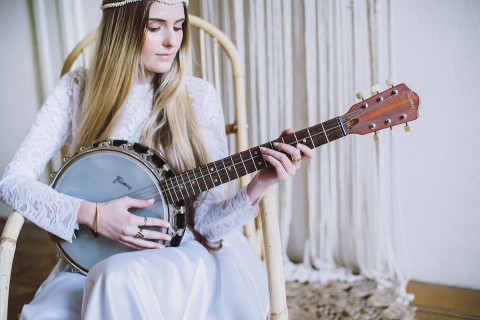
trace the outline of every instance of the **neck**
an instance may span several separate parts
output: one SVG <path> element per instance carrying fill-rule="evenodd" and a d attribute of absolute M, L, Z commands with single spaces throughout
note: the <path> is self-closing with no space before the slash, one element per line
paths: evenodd
<path fill-rule="evenodd" d="M 268 162 L 264 160 L 260 151 L 260 147 L 264 147 L 273 149 L 273 143 L 280 142 L 294 146 L 299 143 L 306 145 L 311 148 L 315 148 L 338 139 L 347 135 L 341 118 L 338 117 L 324 122 L 293 133 L 288 135 L 241 152 L 188 171 L 184 173 L 162 181 L 163 186 L 169 203 L 175 203 L 227 182 L 234 180 L 240 177 L 267 167 L 271 166 Z"/>

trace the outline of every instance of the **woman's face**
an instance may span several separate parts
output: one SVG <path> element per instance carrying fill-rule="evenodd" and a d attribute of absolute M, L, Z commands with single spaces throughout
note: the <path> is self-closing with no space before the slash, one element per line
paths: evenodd
<path fill-rule="evenodd" d="M 150 9 L 145 41 L 141 51 L 141 57 L 144 65 L 148 71 L 155 73 L 164 73 L 170 70 L 173 62 L 182 42 L 183 36 L 183 24 L 185 17 L 183 3 L 179 3 L 174 5 L 169 5 L 157 2 L 154 2 Z"/>

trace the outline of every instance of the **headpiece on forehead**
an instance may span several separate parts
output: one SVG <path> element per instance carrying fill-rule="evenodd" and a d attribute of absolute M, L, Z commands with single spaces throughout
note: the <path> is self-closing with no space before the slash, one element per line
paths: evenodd
<path fill-rule="evenodd" d="M 141 1 L 143 0 L 126 0 L 122 1 L 119 1 L 106 4 L 105 4 L 100 7 L 102 10 L 110 8 L 114 8 L 118 7 L 132 3 Z M 189 0 L 155 0 L 158 2 L 170 5 L 181 3 L 185 3 L 187 7 L 189 3 Z"/>

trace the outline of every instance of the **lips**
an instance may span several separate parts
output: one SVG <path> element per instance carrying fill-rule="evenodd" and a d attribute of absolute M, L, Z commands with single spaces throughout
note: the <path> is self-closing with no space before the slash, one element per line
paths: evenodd
<path fill-rule="evenodd" d="M 168 60 L 174 57 L 174 54 L 173 53 L 170 53 L 166 54 L 157 54 L 155 55 L 162 59 Z"/>

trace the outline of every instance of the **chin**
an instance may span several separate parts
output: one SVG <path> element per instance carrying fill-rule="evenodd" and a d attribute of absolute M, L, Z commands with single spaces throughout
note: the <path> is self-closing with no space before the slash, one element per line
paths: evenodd
<path fill-rule="evenodd" d="M 171 70 L 173 64 L 171 63 L 167 65 L 148 66 L 147 65 L 147 70 L 149 70 L 151 72 L 159 74 L 164 73 L 165 73 Z"/>

